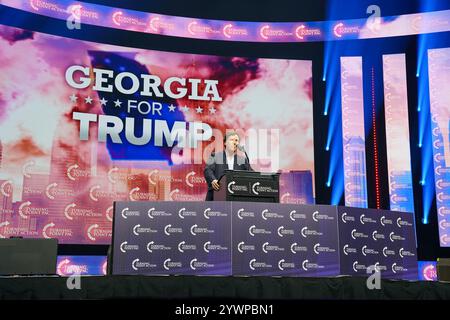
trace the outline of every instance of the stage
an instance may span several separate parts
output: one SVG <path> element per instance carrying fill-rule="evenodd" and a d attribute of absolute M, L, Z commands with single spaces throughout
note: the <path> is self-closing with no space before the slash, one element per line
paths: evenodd
<path fill-rule="evenodd" d="M 29 300 L 77 300 L 82 299 L 93 300 L 124 299 L 183 300 L 205 299 L 221 301 L 228 300 L 257 300 L 262 303 L 266 300 L 371 300 L 450 300 L 450 283 L 436 282 L 381 280 L 381 290 L 369 290 L 366 286 L 366 277 L 310 278 L 276 277 L 221 277 L 199 276 L 135 276 L 89 276 L 81 278 L 81 289 L 68 290 L 66 277 L 7 277 L 0 278 L 0 300 L 16 299 Z"/>
<path fill-rule="evenodd" d="M 377 319 L 407 319 L 408 303 L 426 312 L 426 320 L 437 310 L 449 310 L 428 305 L 431 300 L 450 300 L 450 93 L 450 1 L 379 1 L 378 5 L 359 0 L 345 6 L 334 0 L 292 1 L 296 6 L 242 1 L 221 6 L 175 4 L 128 0 L 126 7 L 111 1 L 40 1 L 0 0 L 0 60 L 2 64 L 0 103 L 0 301 L 18 305 L 8 310 L 38 314 L 36 307 L 22 307 L 23 303 L 44 305 L 46 316 L 64 317 L 81 310 L 80 320 L 98 318 L 69 304 L 81 302 L 111 304 L 132 320 L 143 316 L 157 318 L 160 307 L 169 315 L 191 315 L 184 310 L 210 308 L 210 316 L 224 304 L 254 306 L 282 319 L 306 317 L 308 305 L 314 320 L 328 310 L 337 318 L 337 305 L 344 305 L 345 319 L 380 313 Z M 401 300 L 398 318 L 379 305 Z M 92 308 L 105 320 L 105 311 L 116 309 L 105 306 Z M 62 313 L 49 306 L 54 300 L 65 306 Z M 376 304 L 357 313 L 354 305 Z"/>

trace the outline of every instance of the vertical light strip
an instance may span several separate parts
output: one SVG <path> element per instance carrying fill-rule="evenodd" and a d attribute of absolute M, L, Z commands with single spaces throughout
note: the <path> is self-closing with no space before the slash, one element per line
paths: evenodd
<path fill-rule="evenodd" d="M 372 126 L 373 134 L 374 156 L 373 154 L 374 160 L 375 189 L 376 197 L 376 208 L 379 209 L 381 208 L 380 197 L 379 173 L 378 152 L 377 132 L 376 121 L 376 114 L 375 91 L 375 72 L 372 66 L 371 73 L 371 91 L 372 97 L 371 101 L 372 109 Z"/>
<path fill-rule="evenodd" d="M 343 148 L 344 174 L 345 198 L 345 205 L 353 207 L 367 208 L 367 191 L 366 168 L 365 141 L 364 116 L 363 86 L 362 73 L 362 57 L 341 57 L 341 102 L 342 114 Z"/>
<path fill-rule="evenodd" d="M 388 173 L 390 204 L 390 209 L 394 211 L 414 212 L 414 200 L 412 178 L 409 137 L 408 105 L 407 94 L 406 59 L 404 54 L 393 54 L 389 55 L 383 55 L 383 69 L 385 112 L 386 134 L 386 142 Z"/>
<path fill-rule="evenodd" d="M 449 131 L 450 109 L 450 92 L 449 88 L 450 78 L 450 48 L 444 48 L 440 49 L 432 49 L 428 50 L 430 106 L 431 120 L 433 160 L 434 165 L 436 197 L 438 217 L 438 225 L 441 246 L 446 247 L 450 247 L 450 160 Z"/>

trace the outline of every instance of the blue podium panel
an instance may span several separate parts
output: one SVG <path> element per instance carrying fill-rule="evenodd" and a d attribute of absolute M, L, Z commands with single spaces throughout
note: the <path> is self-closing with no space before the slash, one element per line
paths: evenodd
<path fill-rule="evenodd" d="M 157 275 L 176 274 L 231 275 L 231 218 L 230 213 L 231 203 L 221 202 L 116 202 L 115 206 L 114 227 L 113 274 L 140 274 Z"/>
<path fill-rule="evenodd" d="M 370 266 L 377 266 L 383 278 L 396 279 L 406 279 L 417 280 L 417 260 L 414 225 L 414 214 L 401 212 L 371 209 L 362 209 L 346 207 L 339 207 L 339 232 L 341 259 L 341 273 L 348 275 L 367 275 L 366 269 Z"/>
<path fill-rule="evenodd" d="M 233 270 L 233 275 L 312 276 L 331 276 L 339 274 L 338 238 L 337 237 L 336 208 L 328 206 L 318 206 L 260 203 L 233 202 L 232 206 Z"/>

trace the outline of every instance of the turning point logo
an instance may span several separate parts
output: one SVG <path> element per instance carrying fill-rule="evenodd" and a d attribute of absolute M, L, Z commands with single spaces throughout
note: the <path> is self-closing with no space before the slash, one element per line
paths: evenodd
<path fill-rule="evenodd" d="M 8 197 L 10 197 L 12 194 L 12 188 L 13 190 L 12 181 L 10 180 L 6 180 L 8 181 L 4 181 L 0 186 L 0 192 L 3 196 Z"/>
<path fill-rule="evenodd" d="M 130 209 L 128 207 L 124 208 L 121 212 L 121 216 L 124 218 L 122 219 L 127 219 L 126 212 Z"/>
<path fill-rule="evenodd" d="M 25 177 L 30 178 L 31 178 L 31 176 L 28 170 L 28 168 L 35 165 L 35 161 L 33 160 L 31 160 L 27 162 L 22 166 L 22 172 Z"/>
<path fill-rule="evenodd" d="M 114 12 L 112 16 L 112 20 L 115 25 L 119 26 L 121 25 L 120 20 L 121 15 L 122 17 L 123 12 L 121 11 L 118 11 Z"/>
<path fill-rule="evenodd" d="M 196 34 L 194 28 L 198 23 L 195 21 L 193 21 L 188 24 L 188 28 L 187 29 L 190 34 L 195 36 Z"/>
<path fill-rule="evenodd" d="M 30 206 L 32 202 L 28 201 L 23 203 L 19 206 L 19 215 L 24 219 L 28 219 L 28 216 L 25 215 L 25 207 Z"/>
<path fill-rule="evenodd" d="M 204 215 L 205 219 L 208 219 L 209 221 L 210 218 L 208 214 L 211 210 L 211 208 L 208 208 L 204 210 Z"/>
<path fill-rule="evenodd" d="M 181 208 L 178 213 L 178 216 L 181 218 L 179 219 L 184 219 L 183 213 L 186 209 L 185 208 Z"/>
<path fill-rule="evenodd" d="M 305 25 L 301 25 L 297 27 L 295 31 L 295 33 L 296 37 L 300 39 L 304 39 L 303 34 L 302 36 L 302 32 L 305 28 Z"/>
<path fill-rule="evenodd" d="M 157 23 L 160 19 L 160 17 L 154 17 L 150 19 L 149 23 L 149 27 L 152 31 L 157 32 L 159 32 L 158 23 Z"/>
<path fill-rule="evenodd" d="M 66 173 L 68 178 L 72 181 L 76 181 L 76 179 L 72 174 L 72 170 L 78 169 L 80 167 L 76 164 L 72 165 L 67 168 L 67 172 Z"/>
<path fill-rule="evenodd" d="M 227 188 L 229 192 L 229 193 L 234 194 L 234 191 L 232 189 L 232 184 L 233 186 L 236 182 L 234 181 L 230 181 L 232 182 L 228 183 Z"/>
<path fill-rule="evenodd" d="M 94 191 L 100 189 L 100 185 L 96 185 L 92 187 L 91 187 L 89 191 L 89 195 L 92 200 L 97 202 L 98 200 L 97 196 L 95 195 Z"/>
<path fill-rule="evenodd" d="M 260 182 L 257 182 L 253 184 L 252 187 L 252 191 L 255 195 L 259 195 L 259 191 L 258 193 L 257 188 L 260 184 Z"/>
<path fill-rule="evenodd" d="M 87 234 L 89 239 L 93 241 L 96 241 L 96 239 L 92 234 L 93 230 L 99 227 L 99 225 L 98 224 L 94 224 L 90 226 L 87 230 Z"/>
<path fill-rule="evenodd" d="M 0 228 L 3 227 L 7 227 L 10 223 L 9 221 L 5 221 L 0 223 Z M 0 234 L 0 238 L 6 238 L 4 235 Z"/>
<path fill-rule="evenodd" d="M 268 38 L 267 34 L 266 36 L 267 31 L 271 28 L 270 27 L 269 25 L 264 25 L 264 26 L 260 28 L 260 35 L 263 39 L 267 40 Z"/>
<path fill-rule="evenodd" d="M 47 230 L 50 228 L 55 227 L 55 224 L 52 222 L 50 222 L 50 223 L 44 226 L 43 229 L 42 233 L 44 237 L 44 238 L 49 239 L 52 237 L 47 234 Z"/>
<path fill-rule="evenodd" d="M 152 214 L 155 209 L 154 206 L 152 209 L 151 207 L 148 211 L 148 216 L 150 219 L 154 219 L 153 215 Z"/>
<path fill-rule="evenodd" d="M 113 206 L 111 206 L 107 208 L 106 211 L 106 217 L 108 221 L 112 222 L 113 220 L 112 216 L 111 214 L 113 210 Z"/>
<path fill-rule="evenodd" d="M 223 33 L 225 37 L 230 39 L 231 38 L 231 34 L 229 32 L 229 28 L 230 30 L 233 26 L 232 24 L 228 24 L 226 25 L 225 25 L 223 29 Z"/>
<path fill-rule="evenodd" d="M 76 206 L 76 204 L 74 203 L 70 203 L 72 204 L 67 205 L 64 210 L 64 214 L 67 219 L 69 220 L 73 220 L 73 216 L 72 218 L 69 214 L 69 210 L 75 208 Z"/>
<path fill-rule="evenodd" d="M 158 174 L 159 171 L 156 168 L 154 171 L 153 169 L 150 173 L 149 171 L 148 178 L 149 182 L 153 185 L 156 185 L 157 183 L 154 179 L 153 181 L 153 176 L 154 174 Z"/>
<path fill-rule="evenodd" d="M 175 200 L 173 196 L 175 196 L 173 195 L 179 193 L 179 189 L 176 189 L 172 190 L 169 194 L 169 199 L 172 201 L 176 201 L 176 198 Z"/>

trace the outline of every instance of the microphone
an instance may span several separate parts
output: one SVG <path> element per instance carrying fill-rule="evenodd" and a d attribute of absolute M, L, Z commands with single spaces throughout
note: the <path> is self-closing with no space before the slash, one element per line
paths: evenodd
<path fill-rule="evenodd" d="M 237 145 L 237 147 L 240 151 L 245 153 L 246 158 L 248 162 L 249 164 L 250 162 L 250 161 L 247 153 L 244 146 L 242 145 Z"/>

